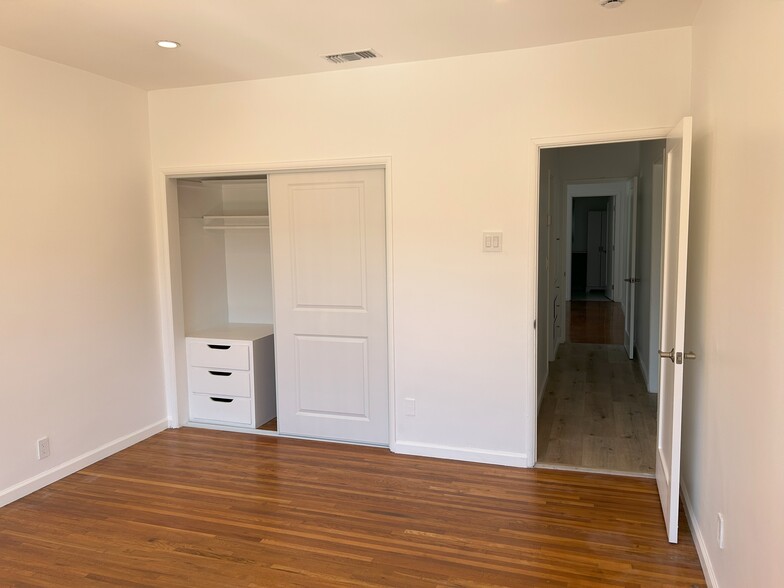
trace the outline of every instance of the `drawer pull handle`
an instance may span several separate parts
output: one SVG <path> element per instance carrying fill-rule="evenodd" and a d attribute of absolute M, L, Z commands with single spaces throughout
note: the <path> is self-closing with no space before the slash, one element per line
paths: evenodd
<path fill-rule="evenodd" d="M 227 350 L 231 348 L 231 347 L 232 346 L 228 345 L 209 344 L 207 345 L 210 349 L 221 350 Z"/>
<path fill-rule="evenodd" d="M 214 397 L 210 397 L 210 400 L 217 402 L 224 403 L 229 403 L 233 402 L 234 399 L 222 398 Z"/>
<path fill-rule="evenodd" d="M 232 375 L 232 372 L 214 371 L 208 370 L 209 374 L 216 376 L 222 376 L 227 377 Z"/>

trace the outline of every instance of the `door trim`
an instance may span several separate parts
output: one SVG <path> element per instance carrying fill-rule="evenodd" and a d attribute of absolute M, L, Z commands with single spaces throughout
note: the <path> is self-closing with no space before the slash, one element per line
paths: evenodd
<path fill-rule="evenodd" d="M 169 428 L 178 428 L 187 422 L 187 383 L 184 354 L 184 334 L 178 226 L 172 222 L 172 196 L 176 194 L 176 180 L 191 177 L 261 174 L 285 171 L 298 172 L 357 169 L 383 169 L 385 173 L 385 222 L 387 318 L 389 421 L 389 447 L 394 450 L 396 443 L 396 411 L 394 341 L 394 283 L 392 181 L 392 159 L 389 155 L 338 159 L 183 166 L 156 168 L 153 175 L 153 199 L 156 233 L 156 255 L 158 267 L 158 285 L 166 408 Z"/>
<path fill-rule="evenodd" d="M 522 309 L 524 315 L 529 317 L 530 325 L 535 325 L 539 303 L 538 294 L 539 248 L 539 225 L 540 153 L 542 149 L 549 148 L 579 146 L 624 142 L 665 139 L 673 127 L 655 127 L 655 128 L 600 132 L 588 134 L 536 137 L 531 140 L 530 171 L 529 199 L 527 210 L 527 223 L 524 227 L 529 235 L 529 255 L 527 261 L 525 275 L 529 276 L 529 296 Z M 537 387 L 537 328 L 532 328 L 527 339 L 528 350 L 525 380 L 527 384 L 523 394 L 525 408 L 524 451 L 527 456 L 526 467 L 535 467 L 537 459 L 537 422 L 538 418 Z"/>

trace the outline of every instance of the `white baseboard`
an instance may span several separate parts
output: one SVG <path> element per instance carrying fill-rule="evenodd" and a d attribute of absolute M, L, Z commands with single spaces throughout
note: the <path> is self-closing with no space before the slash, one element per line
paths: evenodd
<path fill-rule="evenodd" d="M 518 453 L 477 449 L 446 446 L 426 443 L 398 441 L 389 447 L 392 452 L 401 454 L 480 463 L 518 467 L 529 467 L 528 458 L 525 453 Z"/>
<path fill-rule="evenodd" d="M 169 424 L 168 419 L 163 419 L 155 423 L 129 434 L 109 442 L 101 446 L 5 489 L 0 492 L 0 508 L 27 495 L 113 454 L 129 447 L 143 440 L 168 428 Z"/>
<path fill-rule="evenodd" d="M 681 483 L 681 495 L 683 499 L 685 512 L 688 520 L 691 532 L 708 588 L 720 588 L 708 553 L 706 542 L 701 529 L 698 524 L 691 500 L 685 486 Z"/>

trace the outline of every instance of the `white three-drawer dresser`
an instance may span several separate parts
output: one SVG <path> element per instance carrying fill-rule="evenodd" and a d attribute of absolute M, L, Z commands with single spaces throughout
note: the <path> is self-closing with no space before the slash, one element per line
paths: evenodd
<path fill-rule="evenodd" d="M 191 333 L 186 339 L 190 417 L 191 421 L 226 425 L 256 429 L 276 416 L 273 329 L 272 325 L 247 324 L 230 324 L 225 326 Z"/>

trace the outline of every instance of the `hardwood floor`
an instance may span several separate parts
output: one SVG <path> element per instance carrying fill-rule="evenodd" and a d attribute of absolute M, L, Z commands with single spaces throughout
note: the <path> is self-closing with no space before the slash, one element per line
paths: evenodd
<path fill-rule="evenodd" d="M 277 418 L 273 418 L 260 426 L 259 429 L 267 431 L 277 431 Z"/>
<path fill-rule="evenodd" d="M 622 346 L 579 344 L 565 343 L 560 346 L 556 360 L 550 364 L 550 371 L 538 417 L 537 442 L 538 463 L 651 474 L 655 471 L 657 395 L 647 392 L 638 362 L 629 360 Z"/>
<path fill-rule="evenodd" d="M 463 587 L 614 586 L 705 586 L 704 580 L 684 516 L 678 545 L 668 544 L 653 480 L 550 470 L 529 470 L 396 455 L 384 449 L 186 428 L 162 433 L 0 509 L 0 586 L 186 586 L 190 587 L 279 586 L 459 586 Z"/>
<path fill-rule="evenodd" d="M 624 344 L 624 317 L 620 303 L 609 301 L 587 301 L 573 300 L 567 303 L 567 312 L 569 320 L 567 328 L 567 341 L 575 343 L 589 343 L 619 345 Z"/>

